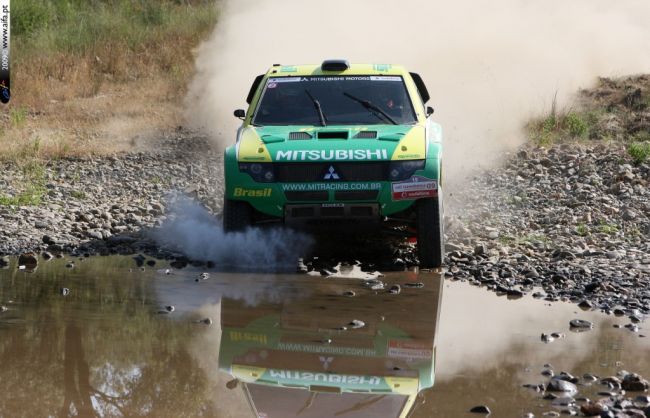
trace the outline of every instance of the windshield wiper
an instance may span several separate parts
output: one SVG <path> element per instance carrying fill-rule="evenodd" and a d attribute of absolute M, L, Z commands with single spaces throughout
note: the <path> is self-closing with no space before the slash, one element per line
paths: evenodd
<path fill-rule="evenodd" d="M 381 115 L 392 124 L 397 125 L 398 123 L 389 115 L 382 109 L 368 100 L 365 100 L 354 96 L 346 92 L 343 92 L 343 95 L 359 103 L 376 115 L 378 116 Z"/>
<path fill-rule="evenodd" d="M 316 99 L 312 95 L 309 90 L 305 89 L 306 93 L 313 103 L 318 113 L 320 122 L 322 126 L 326 126 L 326 121 L 320 102 Z"/>

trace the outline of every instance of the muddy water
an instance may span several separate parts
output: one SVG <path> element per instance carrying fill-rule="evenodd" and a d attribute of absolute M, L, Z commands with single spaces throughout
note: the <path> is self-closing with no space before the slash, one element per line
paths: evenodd
<path fill-rule="evenodd" d="M 526 299 L 509 300 L 465 283 L 444 281 L 438 273 L 395 272 L 381 278 L 387 288 L 400 283 L 400 294 L 364 287 L 356 272 L 329 279 L 304 275 L 210 272 L 209 279 L 199 279 L 200 269 L 169 270 L 162 261 L 141 271 L 129 256 L 75 260 L 75 268 L 64 267 L 68 260 L 41 261 L 36 272 L 19 271 L 14 263 L 0 271 L 0 304 L 8 309 L 0 314 L 0 417 L 95 416 L 317 417 L 326 416 L 361 417 L 404 416 L 410 409 L 414 417 L 463 417 L 473 405 L 487 404 L 495 416 L 516 417 L 532 411 L 537 416 L 555 408 L 538 393 L 521 385 L 547 381 L 540 373 L 546 363 L 579 376 L 586 372 L 604 376 L 622 369 L 650 375 L 650 339 L 630 331 L 612 327 L 627 320 L 579 310 L 575 305 Z M 595 329 L 582 333 L 570 333 L 568 323 L 573 317 L 594 321 Z M 547 344 L 539 340 L 541 332 L 563 332 L 567 336 Z M 580 394 L 592 398 L 603 386 L 579 386 Z"/>

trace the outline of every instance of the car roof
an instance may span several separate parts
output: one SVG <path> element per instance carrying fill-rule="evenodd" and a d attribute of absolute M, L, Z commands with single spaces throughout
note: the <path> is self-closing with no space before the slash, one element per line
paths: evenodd
<path fill-rule="evenodd" d="M 299 76 L 322 75 L 338 76 L 339 75 L 397 75 L 404 76 L 409 73 L 401 66 L 392 64 L 351 64 L 347 70 L 341 71 L 323 71 L 320 64 L 310 64 L 306 65 L 274 65 L 268 70 L 267 75 L 271 77 L 284 76 Z"/>

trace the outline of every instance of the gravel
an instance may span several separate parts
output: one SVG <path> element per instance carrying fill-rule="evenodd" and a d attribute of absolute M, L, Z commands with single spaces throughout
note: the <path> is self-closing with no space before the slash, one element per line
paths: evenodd
<path fill-rule="evenodd" d="M 221 212 L 223 191 L 222 154 L 211 147 L 208 140 L 190 132 L 178 131 L 159 140 L 145 151 L 85 159 L 61 159 L 47 162 L 43 168 L 44 192 L 40 206 L 0 206 L 0 254 L 16 255 L 27 252 L 80 253 L 130 253 L 151 248 L 152 243 L 146 239 L 146 231 L 157 226 L 165 219 L 168 194 L 173 191 L 194 197 L 213 213 Z M 12 163 L 0 163 L 2 194 L 9 197 L 18 195 L 26 181 L 21 167 Z"/>
<path fill-rule="evenodd" d="M 481 173 L 451 196 L 452 204 L 446 218 L 448 278 L 471 281 L 507 295 L 512 289 L 525 293 L 536 291 L 548 301 L 567 300 L 578 303 L 585 309 L 599 309 L 610 314 L 619 307 L 628 316 L 650 313 L 650 168 L 649 164 L 631 165 L 623 145 L 581 144 L 559 145 L 550 149 L 527 147 L 512 155 L 503 166 Z M 495 230 L 500 235 L 493 239 Z"/>

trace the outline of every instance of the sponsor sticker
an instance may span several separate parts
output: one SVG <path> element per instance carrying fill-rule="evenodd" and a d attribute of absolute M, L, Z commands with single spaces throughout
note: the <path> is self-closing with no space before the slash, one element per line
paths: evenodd
<path fill-rule="evenodd" d="M 325 384 L 340 383 L 351 385 L 359 385 L 378 386 L 382 384 L 383 378 L 376 376 L 347 375 L 328 373 L 318 373 L 287 370 L 269 369 L 267 372 L 271 379 L 277 380 L 280 379 L 298 382 L 320 383 Z"/>
<path fill-rule="evenodd" d="M 272 188 L 256 189 L 246 189 L 239 187 L 235 187 L 233 194 L 234 197 L 271 197 L 272 193 Z"/>
<path fill-rule="evenodd" d="M 267 336 L 264 334 L 253 333 L 249 332 L 235 331 L 230 331 L 229 336 L 232 341 L 239 341 L 254 342 L 262 344 L 267 344 L 268 342 Z"/>
<path fill-rule="evenodd" d="M 275 157 L 276 161 L 353 161 L 376 160 L 384 160 L 388 159 L 388 151 L 385 149 L 356 149 L 350 150 L 339 149 L 335 150 L 278 150 Z"/>
<path fill-rule="evenodd" d="M 282 184 L 283 191 L 353 191 L 366 191 L 381 190 L 381 183 L 376 182 L 374 183 L 363 183 L 353 182 L 341 183 L 334 182 L 330 183 L 286 183 Z"/>
<path fill-rule="evenodd" d="M 434 355 L 431 346 L 414 341 L 410 341 L 390 340 L 388 344 L 388 357 L 401 358 L 411 361 L 416 360 L 424 360 L 429 359 Z"/>
<path fill-rule="evenodd" d="M 277 83 L 273 82 L 270 82 L 267 87 L 270 89 L 276 88 L 277 87 Z"/>
<path fill-rule="evenodd" d="M 301 77 L 275 77 L 268 79 L 267 85 L 270 83 L 282 83 L 297 82 L 301 81 Z"/>
<path fill-rule="evenodd" d="M 369 78 L 373 81 L 402 81 L 401 77 L 399 76 L 372 76 Z"/>
<path fill-rule="evenodd" d="M 401 182 L 396 182 L 391 184 L 392 194 L 392 200 L 396 201 L 399 200 L 410 200 L 419 198 L 434 197 L 437 195 L 437 181 L 432 179 L 427 178 L 420 176 L 412 176 L 409 180 Z"/>

